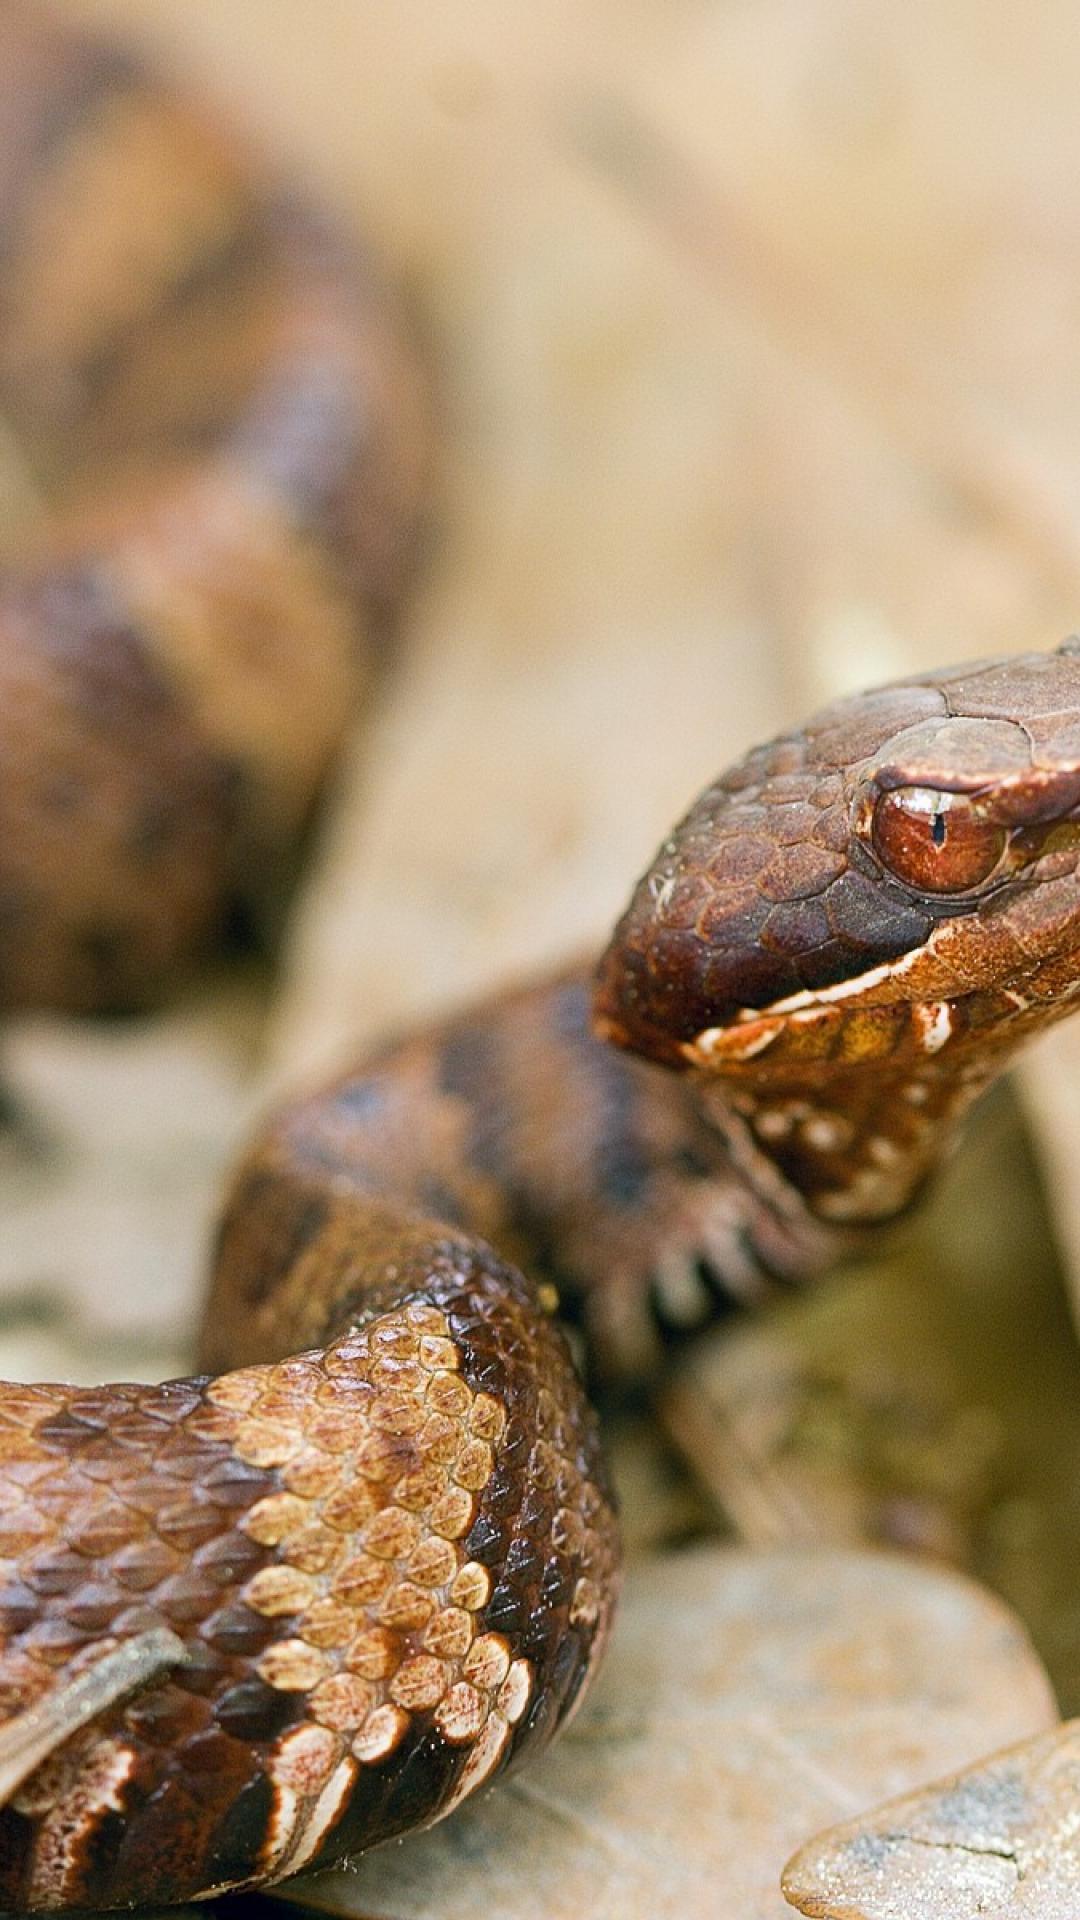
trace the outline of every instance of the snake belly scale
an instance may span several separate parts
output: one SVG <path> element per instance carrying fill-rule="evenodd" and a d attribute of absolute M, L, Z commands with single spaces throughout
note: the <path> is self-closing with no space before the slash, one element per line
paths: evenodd
<path fill-rule="evenodd" d="M 197 1377 L 153 1386 L 0 1386 L 0 1905 L 21 1912 L 159 1904 L 268 1883 L 429 1823 L 553 1736 L 597 1667 L 617 1600 L 618 1528 L 596 1423 L 555 1304 L 579 1330 L 588 1378 L 602 1390 L 646 1382 L 673 1340 L 811 1275 L 914 1197 L 974 1097 L 1027 1036 L 1071 1009 L 1080 981 L 1080 651 L 1060 650 L 929 675 L 841 703 L 747 758 L 701 797 L 642 880 L 601 964 L 505 996 L 404 1041 L 272 1117 L 236 1172 L 223 1215 Z M 218 127 L 131 64 L 12 6 L 0 13 L 0 405 L 50 508 L 0 579 L 0 1003 L 92 1010 L 145 1005 L 198 953 L 305 821 L 406 570 L 426 473 L 426 404 L 400 315 L 369 269 L 289 195 L 259 185 Z"/>

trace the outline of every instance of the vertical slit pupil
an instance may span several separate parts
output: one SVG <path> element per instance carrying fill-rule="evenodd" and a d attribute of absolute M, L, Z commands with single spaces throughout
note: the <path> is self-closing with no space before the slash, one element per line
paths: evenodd
<path fill-rule="evenodd" d="M 943 847 L 946 837 L 946 824 L 944 812 L 937 812 L 932 816 L 931 831 L 933 843 L 938 848 Z"/>

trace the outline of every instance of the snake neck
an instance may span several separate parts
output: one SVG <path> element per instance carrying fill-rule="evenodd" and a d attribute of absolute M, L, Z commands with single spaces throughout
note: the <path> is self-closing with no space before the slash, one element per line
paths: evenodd
<path fill-rule="evenodd" d="M 737 1076 L 702 1075 L 699 1100 L 706 1117 L 723 1135 L 743 1175 L 770 1206 L 799 1210 L 821 1226 L 851 1231 L 884 1223 L 903 1211 L 952 1152 L 969 1108 L 1005 1065 L 1016 1048 L 1004 1040 L 994 1048 L 961 1046 L 890 1067 L 878 1061 L 825 1068 L 817 1061 L 801 1072 L 794 1063 L 779 1071 L 746 1072 Z"/>

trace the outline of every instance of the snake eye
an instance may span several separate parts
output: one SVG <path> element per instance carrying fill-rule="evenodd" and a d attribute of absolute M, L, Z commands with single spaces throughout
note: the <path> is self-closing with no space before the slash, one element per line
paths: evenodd
<path fill-rule="evenodd" d="M 925 893 L 958 893 L 968 891 L 988 879 L 999 864 L 1008 838 L 1006 829 L 980 816 L 969 796 L 920 787 L 906 787 L 883 793 L 875 804 L 872 826 L 872 846 L 885 867 L 902 883 Z"/>

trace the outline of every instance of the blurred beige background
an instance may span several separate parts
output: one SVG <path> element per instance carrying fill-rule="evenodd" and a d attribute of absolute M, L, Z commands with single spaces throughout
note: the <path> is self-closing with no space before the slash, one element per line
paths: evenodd
<path fill-rule="evenodd" d="M 428 351 L 441 412 L 441 466 L 432 551 L 403 625 L 403 661 L 378 715 L 356 738 L 291 927 L 277 993 L 187 1008 L 111 1047 L 33 1023 L 9 1043 L 19 1087 L 60 1143 L 61 1184 L 20 1160 L 0 1176 L 0 1204 L 17 1227 L 0 1279 L 76 1300 L 80 1339 L 57 1350 L 54 1313 L 12 1334 L 12 1366 L 93 1367 L 86 1327 L 115 1336 L 122 1277 L 150 1247 L 157 1279 L 123 1315 L 124 1339 L 161 1370 L 181 1344 L 220 1162 L 265 1091 L 309 1075 L 386 1027 L 598 939 L 653 844 L 703 780 L 735 752 L 840 687 L 967 654 L 1053 642 L 1080 619 L 1080 116 L 1080 17 L 1066 0 L 1027 9 L 994 0 L 605 0 L 498 5 L 488 0 L 67 0 L 61 11 L 129 36 L 251 128 L 272 163 L 300 175 L 380 247 L 408 289 Z M 1035 1096 L 1044 1122 L 1068 1091 L 1060 1042 Z M 127 1159 L 107 1155 L 100 1115 L 124 1110 Z"/>
<path fill-rule="evenodd" d="M 300 170 L 382 247 L 416 296 L 443 410 L 445 464 L 439 542 L 408 624 L 411 666 L 364 759 L 363 800 L 329 831 L 330 897 L 300 930 L 279 1046 L 300 1061 L 424 1002 L 597 935 L 668 817 L 730 752 L 840 684 L 966 653 L 1054 640 L 1080 608 L 1080 391 L 1072 371 L 1080 316 L 1077 88 L 1080 26 L 1073 7 L 851 0 L 599 0 L 596 5 L 267 0 L 68 0 L 70 11 L 130 33 L 252 125 L 274 162 Z"/>

